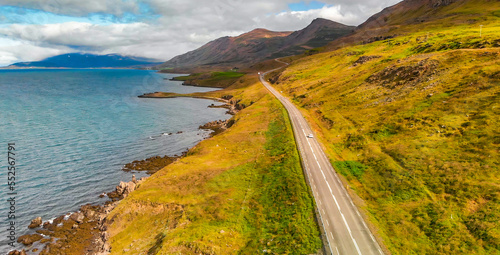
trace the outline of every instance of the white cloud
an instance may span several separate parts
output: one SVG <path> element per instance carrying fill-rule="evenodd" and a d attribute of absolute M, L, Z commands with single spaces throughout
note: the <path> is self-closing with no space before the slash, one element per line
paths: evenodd
<path fill-rule="evenodd" d="M 12 50 L 3 62 L 9 60 L 13 62 L 38 60 L 38 56 L 45 55 L 36 51 L 54 48 L 64 48 L 66 52 L 82 50 L 94 53 L 117 53 L 167 60 L 174 56 L 196 48 L 210 40 L 234 32 L 224 31 L 216 31 L 200 33 L 193 32 L 184 34 L 176 25 L 169 29 L 163 26 L 141 23 L 99 25 L 77 22 L 66 22 L 68 23 L 37 25 L 22 25 L 16 24 L 0 28 L 0 33 L 16 43 L 3 48 Z M 15 48 L 25 49 L 24 44 L 30 45 L 31 49 L 29 54 Z M 0 41 L 0 45 L 6 45 L 5 42 Z M 52 53 L 60 51 L 49 51 Z"/>
<path fill-rule="evenodd" d="M 4 38 L 0 38 L 0 66 L 5 66 L 17 62 L 26 60 L 35 61 L 41 60 L 48 57 L 60 54 L 71 52 L 72 50 L 64 46 L 60 47 L 45 47 L 34 45 L 28 42 L 23 42 L 16 40 L 12 40 Z"/>
<path fill-rule="evenodd" d="M 0 33 L 12 38 L 15 38 L 35 43 L 39 42 L 47 44 L 60 45 L 70 45 L 88 47 L 109 47 L 119 45 L 124 45 L 133 44 L 144 39 L 153 40 L 155 34 L 150 32 L 150 25 L 143 23 L 120 24 L 106 25 L 96 25 L 88 23 L 74 22 L 65 22 L 67 23 L 36 25 L 21 25 L 15 24 L 5 28 L 0 28 Z"/>
<path fill-rule="evenodd" d="M 23 61 L 30 61 L 46 55 L 70 52 L 83 51 L 95 53 L 116 53 L 154 58 L 165 60 L 194 49 L 221 36 L 234 36 L 259 27 L 277 31 L 289 31 L 304 28 L 314 19 L 320 17 L 351 25 L 358 25 L 373 14 L 390 5 L 395 4 L 398 0 L 373 1 L 363 0 L 326 0 L 327 6 L 321 9 L 293 12 L 288 10 L 288 4 L 300 1 L 292 0 L 226 0 L 203 1 L 185 0 L 144 0 L 159 17 L 154 20 L 121 24 L 92 24 L 84 22 L 68 22 L 53 24 L 15 24 L 0 27 L 0 36 L 16 42 L 18 44 L 6 46 L 0 39 L 0 50 L 2 51 L 1 64 Z M 11 0 L 0 0 L 0 4 L 12 5 L 38 9 L 65 15 L 82 16 L 97 12 L 118 15 L 128 12 L 141 12 L 138 1 L 128 0 L 112 0 L 108 1 L 94 0 L 79 1 L 69 0 L 51 0 L 43 1 L 27 0 L 23 1 Z"/>

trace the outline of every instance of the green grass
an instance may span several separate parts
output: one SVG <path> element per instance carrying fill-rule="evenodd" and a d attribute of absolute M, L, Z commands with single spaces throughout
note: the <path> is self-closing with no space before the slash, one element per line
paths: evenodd
<path fill-rule="evenodd" d="M 193 79 L 198 76 L 200 75 L 198 74 L 193 74 L 189 75 L 181 76 L 176 76 L 172 78 L 172 80 L 179 81 L 186 81 L 192 79 Z"/>
<path fill-rule="evenodd" d="M 213 79 L 220 80 L 228 79 L 237 78 L 244 76 L 245 74 L 243 73 L 231 71 L 226 71 L 228 72 L 214 72 L 211 74 L 211 78 Z"/>
<path fill-rule="evenodd" d="M 361 178 L 367 167 L 361 163 L 360 162 L 352 161 L 337 161 L 332 164 L 335 170 L 345 176 L 353 176 L 358 179 Z"/>
<path fill-rule="evenodd" d="M 234 71 L 225 71 L 223 72 L 215 72 L 199 73 L 195 73 L 185 76 L 178 76 L 173 78 L 173 80 L 184 81 L 188 85 L 193 85 L 207 87 L 214 87 L 225 88 L 230 86 L 240 79 L 245 73 L 238 72 Z"/>
<path fill-rule="evenodd" d="M 266 250 L 276 254 L 306 254 L 321 247 L 318 230 L 311 213 L 314 209 L 314 203 L 311 197 L 307 192 L 308 188 L 305 182 L 291 128 L 288 118 L 284 119 L 287 113 L 282 108 L 282 114 L 270 124 L 266 136 L 267 140 L 265 146 L 268 157 L 276 159 L 275 163 L 262 169 L 260 181 L 262 190 L 261 197 L 256 201 L 266 210 L 262 211 L 266 224 L 261 225 L 262 237 L 266 240 L 273 240 L 266 246 Z"/>

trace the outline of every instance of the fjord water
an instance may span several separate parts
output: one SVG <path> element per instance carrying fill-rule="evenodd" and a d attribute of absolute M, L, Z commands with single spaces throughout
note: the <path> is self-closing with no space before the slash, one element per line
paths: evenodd
<path fill-rule="evenodd" d="M 111 191 L 120 181 L 130 181 L 132 173 L 121 172 L 122 165 L 131 161 L 157 155 L 171 155 L 178 154 L 193 146 L 207 136 L 207 131 L 198 130 L 199 126 L 210 121 L 229 118 L 224 108 L 207 108 L 211 103 L 219 104 L 211 100 L 187 98 L 159 99 L 143 99 L 136 96 L 147 92 L 162 91 L 182 93 L 209 91 L 214 89 L 183 86 L 179 83 L 163 79 L 175 76 L 171 74 L 158 74 L 152 71 L 138 70 L 92 70 L 74 69 L 70 70 L 0 70 L 0 184 L 0 216 L 3 220 L 0 232 L 0 253 L 5 254 L 10 249 L 7 244 L 9 222 L 7 218 L 9 211 L 7 177 L 7 143 L 15 143 L 16 162 L 15 201 L 16 231 L 17 236 L 25 234 L 30 220 L 40 215 L 44 221 L 77 209 L 83 204 L 104 202 L 98 197 L 100 193 Z M 22 248 L 22 244 L 16 244 L 18 249 Z M 174 133 L 169 136 L 162 133 Z M 139 177 L 144 174 L 134 173 Z"/>

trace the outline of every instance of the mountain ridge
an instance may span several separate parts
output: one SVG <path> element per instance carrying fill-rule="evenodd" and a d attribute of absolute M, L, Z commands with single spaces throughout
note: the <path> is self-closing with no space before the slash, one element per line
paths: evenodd
<path fill-rule="evenodd" d="M 112 54 L 100 55 L 84 53 L 68 53 L 50 57 L 39 61 L 24 62 L 20 62 L 9 65 L 7 68 L 119 68 L 132 68 L 153 66 L 159 63 L 157 60 L 139 57 L 126 56 L 119 54 Z"/>
<path fill-rule="evenodd" d="M 335 39 L 346 35 L 353 31 L 354 27 L 341 24 L 327 19 L 317 18 L 310 23 L 307 27 L 298 31 L 290 32 L 276 32 L 261 28 L 258 28 L 246 33 L 233 37 L 226 36 L 211 41 L 195 50 L 177 56 L 158 66 L 159 69 L 166 68 L 193 67 L 219 65 L 239 65 L 245 63 L 253 64 L 270 58 L 299 54 L 309 49 L 322 46 Z"/>
<path fill-rule="evenodd" d="M 494 0 L 405 0 L 384 9 L 380 12 L 373 15 L 357 27 L 353 33 L 344 37 L 331 42 L 325 47 L 326 51 L 334 50 L 346 45 L 358 44 L 360 43 L 365 44 L 375 41 L 388 39 L 403 35 L 420 31 L 424 23 L 426 29 L 430 30 L 434 27 L 439 27 L 445 24 L 452 26 L 463 24 L 472 24 L 480 22 L 490 12 L 485 10 L 493 3 L 498 2 Z M 474 6 L 484 6 L 485 11 L 482 13 L 474 12 Z"/>

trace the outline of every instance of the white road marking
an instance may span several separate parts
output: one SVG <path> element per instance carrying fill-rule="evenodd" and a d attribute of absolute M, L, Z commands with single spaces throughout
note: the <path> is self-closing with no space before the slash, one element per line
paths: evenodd
<path fill-rule="evenodd" d="M 361 252 L 357 244 L 357 243 L 352 235 L 352 233 L 346 220 L 343 214 L 344 213 L 340 213 L 343 220 L 347 228 L 349 234 L 353 242 L 358 253 L 359 254 L 361 255 Z"/>
<path fill-rule="evenodd" d="M 358 246 L 356 241 L 352 235 L 349 225 L 346 220 L 341 210 L 338 202 L 336 198 L 333 194 L 332 190 L 322 169 L 317 159 L 313 149 L 308 139 L 307 141 L 314 157 L 315 158 L 319 168 L 327 185 L 331 195 L 333 198 L 340 214 L 341 214 L 342 218 L 347 229 L 352 240 L 359 255 L 361 255 L 361 252 Z M 324 214 L 324 209 L 323 212 Z"/>

